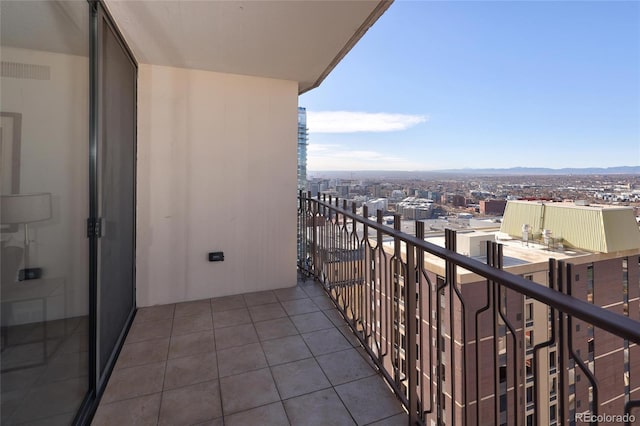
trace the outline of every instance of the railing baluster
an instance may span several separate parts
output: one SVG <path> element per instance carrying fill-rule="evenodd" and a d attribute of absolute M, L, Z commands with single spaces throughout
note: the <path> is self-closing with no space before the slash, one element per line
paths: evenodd
<path fill-rule="evenodd" d="M 556 330 L 555 310 L 551 307 L 549 314 L 550 321 L 549 326 L 551 329 L 551 334 L 547 340 L 536 344 L 533 348 L 533 354 L 532 369 L 534 374 L 533 387 L 533 404 L 535 408 L 539 402 L 540 382 L 538 371 L 539 351 L 543 348 L 549 347 L 555 342 Z M 555 259 L 549 259 L 548 268 L 548 287 L 554 289 L 555 287 L 555 283 L 556 263 Z M 533 410 L 533 423 L 538 425 L 538 410 Z"/>
<path fill-rule="evenodd" d="M 563 423 L 570 424 L 571 419 L 569 419 L 569 409 L 565 402 L 568 396 L 568 388 L 567 365 L 566 342 L 565 338 L 566 332 L 566 326 L 565 313 L 561 310 L 558 311 L 558 334 L 559 378 L 559 387 L 562 391 L 561 397 L 558 405 L 559 409 L 559 413 L 562 419 Z M 557 265 L 557 278 L 558 290 L 562 293 L 565 287 L 565 265 L 563 261 L 559 261 Z"/>
<path fill-rule="evenodd" d="M 394 321 L 393 325 L 393 356 L 392 361 L 394 372 L 394 378 L 399 386 L 402 379 L 400 365 L 400 351 L 401 347 L 400 334 L 401 317 L 400 308 L 400 301 L 401 297 L 399 293 L 400 289 L 400 281 L 402 273 L 401 256 L 401 245 L 400 241 L 397 237 L 394 242 L 393 271 L 393 286 L 391 294 L 392 300 L 392 309 Z M 394 215 L 394 230 L 400 231 L 400 215 Z"/>
<path fill-rule="evenodd" d="M 494 417 L 499 424 L 500 410 L 499 404 L 500 394 L 500 369 L 499 344 L 499 317 L 498 313 L 499 303 L 499 288 L 496 282 L 492 280 L 490 283 L 492 295 L 492 301 L 491 305 L 492 313 L 493 337 L 493 382 L 494 386 L 493 393 Z M 497 267 L 498 262 L 497 258 L 498 256 L 495 244 L 491 244 L 492 262 L 491 266 Z"/>
<path fill-rule="evenodd" d="M 415 247 L 407 243 L 406 248 L 406 265 L 405 294 L 405 326 L 407 346 L 405 349 L 406 366 L 406 374 L 408 378 L 408 383 L 409 417 L 411 424 L 415 424 L 419 421 L 418 412 L 418 402 L 416 373 L 417 343 L 416 338 L 417 334 L 416 319 L 417 306 L 416 305 L 416 275 L 415 252 Z"/>
<path fill-rule="evenodd" d="M 451 361 L 449 369 L 451 377 L 450 384 L 450 392 L 452 404 L 451 424 L 455 426 L 456 422 L 456 418 L 454 409 L 456 400 L 455 369 L 456 368 L 455 357 L 456 348 L 455 341 L 455 319 L 454 298 L 456 283 L 456 266 L 452 262 L 446 261 L 446 285 L 448 286 L 449 298 L 449 315 L 450 357 Z M 455 231 L 450 229 L 445 229 L 445 248 L 455 252 L 457 249 L 457 235 Z M 461 325 L 464 329 L 464 324 Z"/>
<path fill-rule="evenodd" d="M 372 254 L 369 237 L 368 236 L 368 227 L 365 222 L 363 227 L 362 260 L 363 258 L 363 276 L 362 297 L 364 305 L 365 319 L 365 323 L 363 326 L 363 336 L 369 345 L 369 340 L 372 336 L 372 326 L 373 316 L 375 311 L 372 305 L 373 300 L 371 291 L 373 284 L 372 279 L 374 271 L 372 269 Z M 366 218 L 368 215 L 368 209 L 366 205 L 362 205 L 362 216 Z M 355 202 L 354 205 L 354 214 L 355 212 Z"/>
<path fill-rule="evenodd" d="M 481 405 L 480 378 L 479 374 L 480 372 L 480 359 L 481 349 L 480 351 L 481 340 L 479 326 L 479 318 L 481 314 L 489 310 L 491 306 L 492 294 L 492 287 L 490 281 L 486 280 L 486 304 L 478 309 L 475 314 L 474 332 L 475 334 L 475 389 L 476 423 L 477 425 L 481 417 L 480 406 Z M 493 258 L 493 254 L 492 250 L 493 246 L 491 241 L 486 241 L 487 264 L 492 266 Z"/>
<path fill-rule="evenodd" d="M 598 416 L 598 389 L 595 377 L 586 366 L 579 355 L 575 351 L 573 347 L 573 327 L 572 316 L 567 316 L 567 329 L 568 333 L 567 340 L 567 344 L 569 353 L 573 359 L 578 365 L 580 369 L 587 377 L 592 386 L 593 398 L 592 402 L 590 404 L 591 409 L 594 416 Z M 573 278 L 572 265 L 567 263 L 566 268 L 566 278 L 567 276 L 566 286 L 568 295 L 572 295 L 572 288 Z M 592 421 L 591 424 L 596 425 L 597 421 Z"/>
<path fill-rule="evenodd" d="M 383 326 L 380 328 L 386 330 L 382 345 L 383 351 L 380 358 L 381 362 L 388 354 L 391 348 L 392 325 L 390 320 L 391 316 L 391 294 L 390 290 L 391 286 L 391 270 L 383 244 L 382 228 L 377 228 L 377 244 L 380 263 L 383 269 L 383 273 L 381 275 L 382 279 L 379 285 L 380 295 L 380 303 L 383 314 Z M 382 226 L 383 220 L 383 212 L 379 208 L 376 213 L 378 225 Z"/>
<path fill-rule="evenodd" d="M 420 421 L 425 421 L 425 414 L 432 413 L 432 399 L 433 391 L 432 380 L 429 380 L 429 392 L 426 391 L 425 380 L 425 347 L 428 348 L 429 359 L 427 363 L 431 364 L 433 359 L 433 346 L 431 343 L 432 336 L 431 317 L 426 321 L 428 329 L 427 338 L 428 340 L 426 346 L 424 340 L 425 336 L 423 331 L 425 322 L 423 306 L 426 300 L 428 304 L 428 313 L 432 311 L 431 302 L 431 288 L 428 276 L 424 272 L 424 267 L 425 255 L 424 251 L 416 248 L 416 271 L 418 280 L 416 284 L 418 295 L 417 301 L 419 326 L 417 330 L 418 334 L 417 340 L 420 346 L 418 351 L 420 372 L 418 385 L 420 390 L 419 397 Z M 425 237 L 425 224 L 421 221 L 416 221 L 416 237 L 423 241 Z M 423 286 L 423 279 L 426 281 Z M 428 377 L 431 378 L 431 372 Z"/>

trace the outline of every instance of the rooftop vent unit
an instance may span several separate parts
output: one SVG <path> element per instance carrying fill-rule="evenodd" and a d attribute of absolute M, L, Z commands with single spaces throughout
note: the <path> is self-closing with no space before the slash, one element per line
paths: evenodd
<path fill-rule="evenodd" d="M 522 227 L 522 241 L 526 243 L 528 247 L 528 242 L 530 231 L 530 225 L 528 224 L 523 224 Z"/>

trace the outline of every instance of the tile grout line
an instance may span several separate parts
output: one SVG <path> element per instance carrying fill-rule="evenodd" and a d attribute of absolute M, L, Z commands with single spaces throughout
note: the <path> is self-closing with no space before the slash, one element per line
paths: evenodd
<path fill-rule="evenodd" d="M 331 386 L 330 387 L 334 393 L 335 393 L 342 405 L 345 409 L 353 421 L 355 425 L 359 425 L 351 412 L 337 391 L 336 388 L 327 377 L 327 381 L 328 380 Z M 350 342 L 344 337 L 336 325 L 329 319 L 332 324 L 334 329 L 339 332 L 342 337 L 348 342 L 350 346 L 352 346 Z M 322 372 L 326 375 L 323 370 L 321 365 L 317 361 L 316 356 L 312 351 L 312 355 L 320 367 Z M 339 350 L 340 351 L 335 351 L 320 355 L 327 355 L 332 353 L 336 353 L 343 350 Z M 330 297 L 326 292 L 322 295 L 325 297 Z M 309 296 L 310 300 L 312 296 L 305 292 Z M 334 302 L 330 299 L 332 303 Z M 350 348 L 353 349 L 353 347 Z M 344 350 L 348 349 L 343 349 Z"/>
<path fill-rule="evenodd" d="M 215 355 L 216 361 L 217 383 L 219 396 L 218 398 L 220 406 L 220 411 L 223 424 L 224 426 L 224 410 L 222 396 L 222 390 L 220 373 L 219 364 L 218 349 L 215 337 L 215 326 L 213 318 L 213 307 L 211 306 L 212 300 L 211 298 L 210 301 L 211 317 L 212 323 L 212 327 L 213 351 Z"/>
<path fill-rule="evenodd" d="M 173 336 L 173 330 L 176 308 L 176 304 L 174 304 L 173 309 L 173 314 L 171 320 L 171 329 L 169 339 L 169 347 L 167 350 L 167 358 L 165 361 L 165 366 L 162 381 L 160 396 L 160 402 L 158 410 L 156 425 L 160 425 L 160 418 L 162 411 L 162 406 L 164 398 L 164 386 L 169 359 L 168 358 L 168 352 L 171 344 L 171 340 Z"/>
<path fill-rule="evenodd" d="M 287 418 L 289 425 L 291 425 L 291 422 L 284 406 L 282 402 L 282 397 L 279 390 L 274 376 L 270 366 L 260 338 L 258 335 L 256 327 L 252 317 L 249 310 L 249 316 L 251 320 L 251 324 L 256 334 L 257 339 L 266 363 L 270 376 L 272 380 L 278 396 L 278 401 L 274 401 L 269 403 L 250 408 L 249 409 L 230 414 L 229 416 L 244 412 L 278 402 L 279 402 Z M 282 306 L 275 293 L 273 293 L 276 298 L 277 302 L 281 307 L 284 310 Z M 251 371 L 259 371 L 260 369 L 256 370 Z M 224 416 L 223 421 L 224 423 Z"/>
<path fill-rule="evenodd" d="M 290 315 L 288 315 L 289 320 L 293 323 L 295 328 L 299 331 L 298 335 L 301 339 L 311 355 L 311 357 L 319 368 L 325 378 L 329 384 L 329 387 L 322 389 L 317 390 L 292 397 L 287 399 L 291 399 L 328 389 L 332 389 L 333 391 L 338 397 L 340 399 L 331 381 L 327 376 L 324 370 L 318 361 L 315 354 L 313 352 L 303 337 L 300 331 L 292 320 Z M 319 308 L 307 293 L 302 288 L 301 290 L 307 295 L 309 300 L 315 305 Z M 342 405 L 352 418 L 353 417 L 344 403 L 341 401 Z M 335 327 L 332 322 L 332 327 L 335 328 Z M 322 310 L 318 311 L 322 313 Z M 286 408 L 285 411 L 286 414 Z"/>
<path fill-rule="evenodd" d="M 266 362 L 268 370 L 276 390 L 279 400 L 288 422 L 291 426 L 291 421 L 285 408 L 283 403 L 282 396 L 278 387 L 270 365 L 268 360 L 261 340 L 257 333 L 257 328 L 256 330 L 255 323 L 251 316 L 251 323 L 253 327 L 256 331 L 256 335 L 258 339 L 258 344 L 259 344 Z M 277 297 L 274 292 L 273 293 L 277 300 L 281 308 L 286 314 L 286 311 Z"/>

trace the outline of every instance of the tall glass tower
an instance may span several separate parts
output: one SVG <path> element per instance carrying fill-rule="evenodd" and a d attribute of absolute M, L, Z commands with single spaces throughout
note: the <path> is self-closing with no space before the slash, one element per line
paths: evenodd
<path fill-rule="evenodd" d="M 298 146 L 297 150 L 298 156 L 298 166 L 297 179 L 298 189 L 306 190 L 307 182 L 306 170 L 307 168 L 307 156 L 308 134 L 308 130 L 306 124 L 306 109 L 303 107 L 298 107 Z"/>

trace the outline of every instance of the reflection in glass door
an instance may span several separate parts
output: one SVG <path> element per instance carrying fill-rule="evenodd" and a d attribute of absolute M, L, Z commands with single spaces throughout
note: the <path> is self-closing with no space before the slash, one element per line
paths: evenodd
<path fill-rule="evenodd" d="M 0 4 L 1 76 L 1 105 L 0 109 L 2 258 L 1 303 L 1 423 L 5 425 L 26 423 L 71 424 L 89 388 L 89 255 L 86 234 L 86 219 L 89 215 L 89 181 L 87 160 L 89 156 L 89 3 L 76 1 L 15 1 Z"/>

